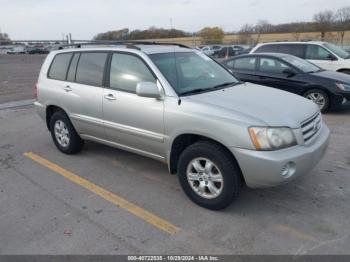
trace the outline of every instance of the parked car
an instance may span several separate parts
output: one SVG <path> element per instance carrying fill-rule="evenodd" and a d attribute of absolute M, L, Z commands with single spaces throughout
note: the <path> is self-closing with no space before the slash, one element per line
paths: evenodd
<path fill-rule="evenodd" d="M 326 112 L 331 108 L 337 107 L 343 104 L 348 100 L 350 101 L 350 76 L 345 74 L 331 71 L 327 71 L 307 61 L 291 55 L 270 53 L 268 54 L 254 54 L 238 56 L 234 58 L 228 59 L 222 62 L 228 68 L 241 80 L 280 89 L 300 95 L 311 100 L 317 104 L 322 112 Z"/>
<path fill-rule="evenodd" d="M 219 58 L 226 58 L 231 57 L 236 55 L 236 52 L 233 47 L 229 46 L 225 46 L 223 47 L 219 50 L 214 53 L 214 57 Z"/>
<path fill-rule="evenodd" d="M 12 47 L 11 48 L 11 49 L 7 51 L 7 54 L 25 54 L 26 52 L 26 47 L 24 46 L 14 46 Z"/>
<path fill-rule="evenodd" d="M 237 52 L 242 52 L 245 48 L 243 46 L 237 45 L 232 45 L 233 50 Z"/>
<path fill-rule="evenodd" d="M 204 53 L 209 56 L 212 56 L 214 54 L 214 50 L 212 50 L 210 46 L 205 46 L 200 49 L 203 53 Z"/>
<path fill-rule="evenodd" d="M 333 44 L 325 42 L 279 42 L 277 43 L 267 43 L 259 44 L 249 53 L 284 53 L 296 56 L 309 61 L 315 64 L 324 69 L 331 71 L 335 71 L 350 74 L 350 54 L 344 50 L 337 46 Z"/>
<path fill-rule="evenodd" d="M 29 54 L 48 54 L 49 52 L 49 50 L 43 46 L 36 46 L 32 47 L 28 47 L 27 52 Z"/>
<path fill-rule="evenodd" d="M 127 42 L 124 46 L 68 48 L 50 53 L 43 64 L 36 87 L 36 97 L 35 108 L 47 125 L 57 149 L 66 154 L 74 154 L 81 150 L 86 139 L 126 150 L 167 163 L 170 173 L 177 173 L 181 186 L 189 198 L 199 205 L 211 209 L 222 209 L 238 196 L 243 183 L 252 188 L 274 186 L 288 182 L 293 179 L 310 171 L 322 157 L 327 147 L 330 133 L 316 105 L 310 101 L 293 94 L 276 89 L 240 82 L 224 67 L 199 51 L 174 45 L 146 44 Z"/>

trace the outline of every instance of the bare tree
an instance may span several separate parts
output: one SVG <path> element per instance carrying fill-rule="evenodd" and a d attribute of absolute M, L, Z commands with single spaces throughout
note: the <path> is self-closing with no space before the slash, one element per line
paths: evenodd
<path fill-rule="evenodd" d="M 339 37 L 340 35 L 340 41 L 342 46 L 343 44 L 344 38 L 346 30 L 350 28 L 350 6 L 346 7 L 345 7 L 338 9 L 335 16 L 338 32 Z"/>
<path fill-rule="evenodd" d="M 334 22 L 334 15 L 333 11 L 329 10 L 327 10 L 315 14 L 313 18 L 314 22 L 315 20 L 316 30 L 317 30 L 321 32 L 321 36 L 322 42 L 325 38 L 325 36 L 327 32 L 329 32 Z"/>
<path fill-rule="evenodd" d="M 255 25 L 254 30 L 254 31 L 257 35 L 256 43 L 259 43 L 261 35 L 261 34 L 266 33 L 268 33 L 272 31 L 273 25 L 271 24 L 266 20 L 259 20 L 257 24 Z"/>
<path fill-rule="evenodd" d="M 11 40 L 10 39 L 8 34 L 6 33 L 2 33 L 0 30 L 0 45 L 2 44 L 6 44 L 10 43 Z"/>
<path fill-rule="evenodd" d="M 254 33 L 254 26 L 249 24 L 244 24 L 241 28 L 238 33 L 239 35 L 239 43 L 242 44 L 251 44 L 252 36 L 253 31 Z"/>

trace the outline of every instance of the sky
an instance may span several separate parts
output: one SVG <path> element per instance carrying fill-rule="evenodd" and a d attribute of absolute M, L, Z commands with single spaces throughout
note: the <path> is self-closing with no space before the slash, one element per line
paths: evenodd
<path fill-rule="evenodd" d="M 313 14 L 326 9 L 335 10 L 341 7 L 350 5 L 350 0 L 235 0 L 113 0 L 0 0 L 0 30 L 9 34 L 10 38 L 16 40 L 26 40 L 30 39 L 41 40 L 47 39 L 51 40 L 62 39 L 63 34 L 71 33 L 73 39 L 88 40 L 98 33 L 125 28 L 133 29 L 146 29 L 152 26 L 170 28 L 172 23 L 174 28 L 180 29 L 191 32 L 195 32 L 206 26 L 218 26 L 227 31 L 236 31 L 245 23 L 253 24 L 260 20 L 267 20 L 272 24 L 307 21 L 312 21 Z"/>

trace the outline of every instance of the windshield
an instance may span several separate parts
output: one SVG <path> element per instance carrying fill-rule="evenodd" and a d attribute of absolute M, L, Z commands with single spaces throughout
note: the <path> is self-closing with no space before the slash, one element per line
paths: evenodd
<path fill-rule="evenodd" d="M 193 93 L 196 91 L 204 91 L 202 92 L 213 90 L 214 88 L 225 87 L 239 83 L 239 81 L 225 69 L 210 58 L 199 52 L 173 52 L 171 53 L 162 53 L 149 55 L 149 56 L 179 95 Z"/>
<path fill-rule="evenodd" d="M 341 48 L 333 44 L 329 43 L 324 43 L 323 45 L 338 56 L 344 59 L 348 59 L 350 58 L 350 54 Z"/>
<path fill-rule="evenodd" d="M 316 72 L 321 70 L 321 68 L 307 61 L 297 57 L 291 56 L 284 56 L 280 58 L 289 63 L 300 70 L 305 73 L 309 73 Z"/>

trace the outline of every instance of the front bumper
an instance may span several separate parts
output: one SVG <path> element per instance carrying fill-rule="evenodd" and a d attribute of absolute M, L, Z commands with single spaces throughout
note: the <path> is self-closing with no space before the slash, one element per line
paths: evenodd
<path fill-rule="evenodd" d="M 274 151 L 259 151 L 236 148 L 230 148 L 236 158 L 241 169 L 247 186 L 253 188 L 258 188 L 275 186 L 286 183 L 293 179 L 310 171 L 322 158 L 328 146 L 330 134 L 328 127 L 324 124 L 320 131 L 318 136 L 312 144 L 306 145 L 298 145 L 290 148 Z M 282 176 L 282 169 L 290 162 L 291 172 L 286 176 Z"/>

